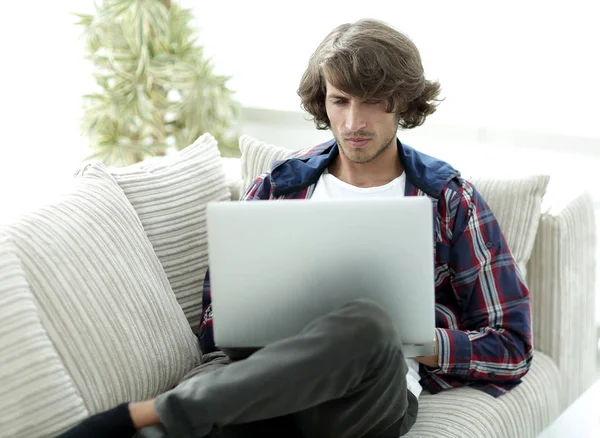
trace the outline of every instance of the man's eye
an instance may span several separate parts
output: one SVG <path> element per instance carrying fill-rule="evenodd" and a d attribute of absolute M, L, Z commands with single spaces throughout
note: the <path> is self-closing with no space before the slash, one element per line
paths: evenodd
<path fill-rule="evenodd" d="M 334 100 L 333 103 L 335 105 L 340 105 L 345 103 L 345 101 L 341 99 L 337 99 L 339 100 Z"/>
<path fill-rule="evenodd" d="M 381 103 L 381 100 L 369 99 L 371 100 L 367 100 L 365 103 L 372 105 L 376 105 Z"/>

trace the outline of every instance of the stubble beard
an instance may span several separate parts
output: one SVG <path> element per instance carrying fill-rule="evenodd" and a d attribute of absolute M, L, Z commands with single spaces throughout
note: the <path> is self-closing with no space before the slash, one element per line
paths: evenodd
<path fill-rule="evenodd" d="M 358 150 L 356 154 L 351 154 L 352 151 L 348 152 L 345 147 L 343 147 L 339 139 L 336 139 L 338 144 L 338 148 L 341 154 L 342 154 L 351 162 L 357 164 L 366 164 L 373 161 L 387 149 L 393 143 L 397 133 L 395 133 L 379 145 L 375 152 L 371 154 L 365 154 L 362 150 Z"/>

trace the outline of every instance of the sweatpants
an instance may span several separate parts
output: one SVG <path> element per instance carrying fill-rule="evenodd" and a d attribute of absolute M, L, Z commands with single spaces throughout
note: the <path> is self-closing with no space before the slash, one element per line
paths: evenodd
<path fill-rule="evenodd" d="M 177 387 L 157 397 L 156 406 L 161 425 L 143 429 L 136 436 L 147 438 L 210 438 L 268 437 L 345 438 L 396 438 L 406 433 L 415 422 L 418 408 L 417 400 L 407 389 L 406 381 L 407 367 L 393 324 L 384 309 L 370 300 L 358 298 L 337 310 L 314 320 L 298 335 L 271 344 L 255 352 L 245 359 L 233 361 L 220 352 L 204 355 L 201 365 L 187 375 Z"/>

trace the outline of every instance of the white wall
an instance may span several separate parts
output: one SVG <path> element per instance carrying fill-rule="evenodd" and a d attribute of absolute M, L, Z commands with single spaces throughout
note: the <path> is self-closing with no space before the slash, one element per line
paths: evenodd
<path fill-rule="evenodd" d="M 238 97 L 246 106 L 290 110 L 299 108 L 296 93 L 299 80 L 311 53 L 326 34 L 337 25 L 364 17 L 383 19 L 408 34 L 420 49 L 427 75 L 441 82 L 446 100 L 431 119 L 432 123 L 510 128 L 585 136 L 600 138 L 597 105 L 600 100 L 600 24 L 598 2 L 593 0 L 552 1 L 514 0 L 490 2 L 458 0 L 453 1 L 375 0 L 306 0 L 295 2 L 258 1 L 200 2 L 186 1 L 196 10 L 202 41 L 220 71 L 233 76 L 231 84 L 238 92 Z"/>

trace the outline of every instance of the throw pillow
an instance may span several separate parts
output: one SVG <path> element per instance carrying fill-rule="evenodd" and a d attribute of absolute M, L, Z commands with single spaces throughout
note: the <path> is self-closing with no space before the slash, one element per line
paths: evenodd
<path fill-rule="evenodd" d="M 244 192 L 255 179 L 263 173 L 269 170 L 275 161 L 286 159 L 296 152 L 290 149 L 262 142 L 248 135 L 242 135 L 239 140 L 239 145 L 241 153 L 241 164 Z"/>
<path fill-rule="evenodd" d="M 148 159 L 135 165 L 122 168 L 109 169 L 112 175 L 123 190 L 136 212 L 165 272 L 177 299 L 192 329 L 196 330 L 200 322 L 203 280 L 208 264 L 208 253 L 207 232 L 205 216 L 207 202 L 229 200 L 231 195 L 215 137 L 207 133 L 198 138 L 193 144 L 172 155 Z"/>
<path fill-rule="evenodd" d="M 16 249 L 6 236 L 0 236 L 0 328 L 0 349 L 2 357 L 0 364 L 0 437 L 26 437 L 31 438 L 53 436 L 78 422 L 88 415 L 86 408 L 51 341 L 43 327 L 38 314 L 35 299 L 29 288 L 21 263 L 16 253 Z"/>
<path fill-rule="evenodd" d="M 122 190 L 101 164 L 87 165 L 82 177 L 75 180 L 73 189 L 55 201 L 14 221 L 4 230 L 14 244 L 37 305 L 41 322 L 90 414 L 111 408 L 122 402 L 147 399 L 171 388 L 199 362 L 197 340 L 191 331 L 158 260 L 135 212 Z"/>

